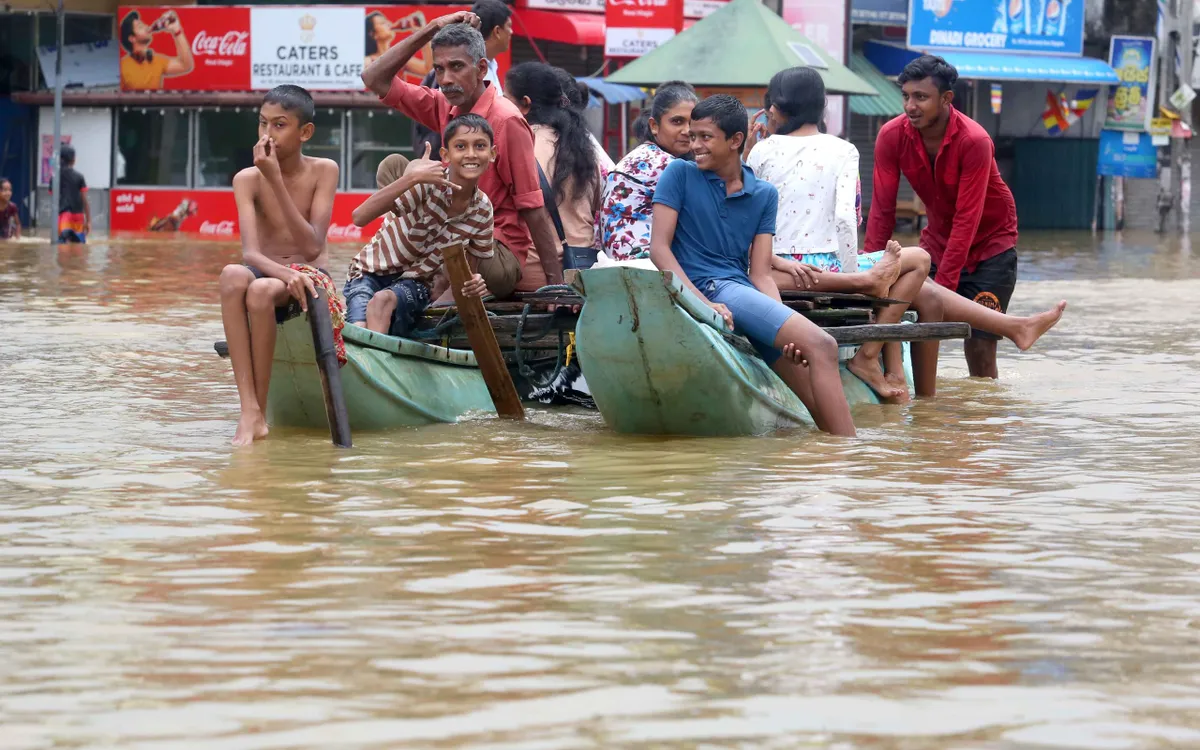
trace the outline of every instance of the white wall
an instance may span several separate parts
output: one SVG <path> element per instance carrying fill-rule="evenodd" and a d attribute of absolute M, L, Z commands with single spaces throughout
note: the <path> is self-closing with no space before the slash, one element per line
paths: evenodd
<path fill-rule="evenodd" d="M 106 189 L 111 188 L 111 175 L 113 134 L 112 130 L 113 116 L 111 108 L 63 107 L 62 136 L 70 136 L 70 143 L 76 150 L 76 169 L 83 174 L 89 188 Z M 39 112 L 38 139 L 36 149 L 38 185 L 46 186 L 49 182 L 42 179 L 42 148 L 47 137 L 52 140 L 54 129 L 54 107 L 40 107 Z"/>

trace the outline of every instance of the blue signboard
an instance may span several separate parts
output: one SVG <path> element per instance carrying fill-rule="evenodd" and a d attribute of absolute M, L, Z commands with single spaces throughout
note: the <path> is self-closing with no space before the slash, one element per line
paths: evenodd
<path fill-rule="evenodd" d="M 854 23 L 893 26 L 905 26 L 907 22 L 909 0 L 852 0 L 851 9 L 851 21 Z"/>
<path fill-rule="evenodd" d="M 1147 133 L 1122 132 L 1102 129 L 1099 144 L 1099 154 L 1097 171 L 1099 175 L 1152 179 L 1157 177 L 1157 161 L 1158 151 L 1152 142 L 1152 136 Z"/>
<path fill-rule="evenodd" d="M 909 0 L 908 47 L 920 50 L 972 50 L 1040 53 L 1078 56 L 1082 54 L 1084 0 Z"/>

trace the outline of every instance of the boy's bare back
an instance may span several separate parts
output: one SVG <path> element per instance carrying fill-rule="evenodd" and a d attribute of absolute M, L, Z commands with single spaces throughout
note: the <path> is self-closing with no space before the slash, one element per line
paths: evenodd
<path fill-rule="evenodd" d="M 328 253 L 325 248 L 315 260 L 306 259 L 297 249 L 297 243 L 291 235 L 280 203 L 260 170 L 253 166 L 242 170 L 234 177 L 234 184 L 242 183 L 252 191 L 254 202 L 257 250 L 279 264 L 304 263 L 322 268 L 328 265 Z M 313 205 L 324 175 L 326 183 L 331 174 L 336 186 L 338 163 L 328 159 L 301 155 L 301 169 L 283 177 L 284 184 L 297 210 L 309 224 L 314 224 Z"/>

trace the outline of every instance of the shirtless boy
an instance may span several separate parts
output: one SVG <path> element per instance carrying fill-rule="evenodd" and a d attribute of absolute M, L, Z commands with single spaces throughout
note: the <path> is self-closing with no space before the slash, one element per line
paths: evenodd
<path fill-rule="evenodd" d="M 305 312 L 310 298 L 317 294 L 311 280 L 291 265 L 302 264 L 322 269 L 328 263 L 325 243 L 338 181 L 338 165 L 330 160 L 302 155 L 302 145 L 313 136 L 314 102 L 305 88 L 285 84 L 268 91 L 259 112 L 258 141 L 254 148 L 254 167 L 243 169 L 232 180 L 238 211 L 244 263 L 227 265 L 220 275 L 222 317 L 242 413 L 232 442 L 237 447 L 267 436 L 265 409 L 276 337 L 277 310 L 294 298 Z"/>

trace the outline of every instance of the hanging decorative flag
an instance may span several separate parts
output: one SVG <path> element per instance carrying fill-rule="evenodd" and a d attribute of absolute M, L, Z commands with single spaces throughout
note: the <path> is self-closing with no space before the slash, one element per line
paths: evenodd
<path fill-rule="evenodd" d="M 1082 117 L 1085 112 L 1092 106 L 1098 94 L 1098 89 L 1088 89 L 1086 90 L 1078 90 L 1069 108 L 1070 113 L 1074 115 L 1077 119 Z"/>
<path fill-rule="evenodd" d="M 1001 113 L 1002 103 L 1002 86 L 998 83 L 991 83 L 991 108 L 994 114 L 998 115 Z"/>
<path fill-rule="evenodd" d="M 1058 135 L 1066 131 L 1070 127 L 1063 108 L 1063 99 L 1049 90 L 1046 97 L 1047 106 L 1042 116 L 1044 125 L 1049 135 Z"/>

